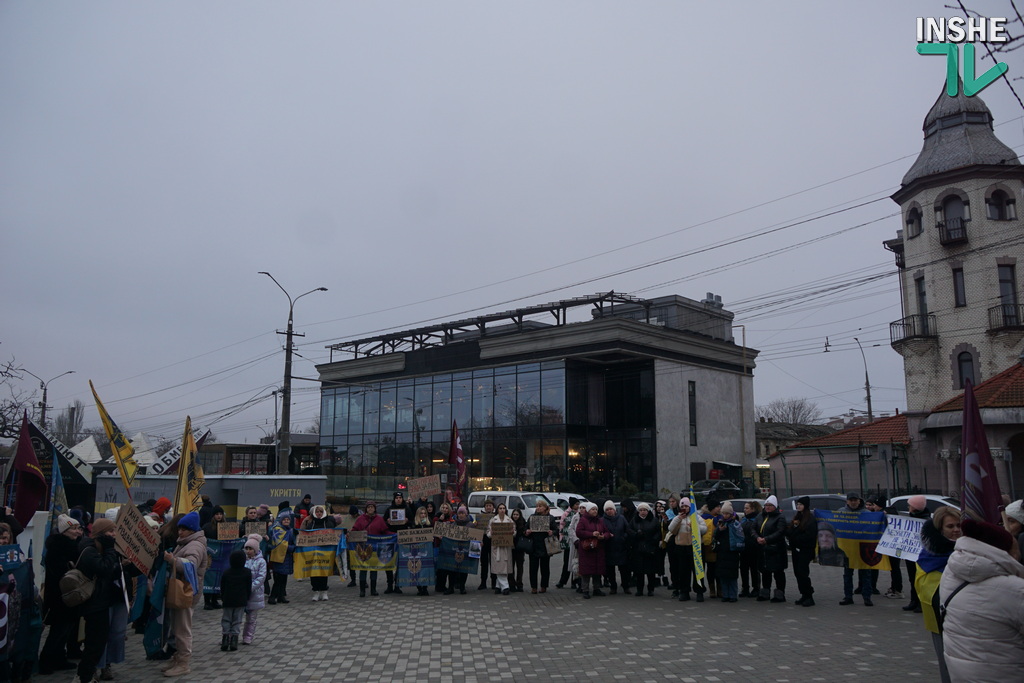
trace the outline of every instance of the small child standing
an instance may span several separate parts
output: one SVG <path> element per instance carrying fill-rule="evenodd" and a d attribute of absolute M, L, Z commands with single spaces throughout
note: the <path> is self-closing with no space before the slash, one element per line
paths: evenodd
<path fill-rule="evenodd" d="M 229 558 L 230 567 L 223 574 L 221 578 L 222 620 L 222 636 L 221 651 L 237 650 L 243 615 L 252 592 L 253 578 L 251 570 L 246 567 L 246 554 L 237 550 L 232 552 Z"/>
<path fill-rule="evenodd" d="M 245 608 L 245 621 L 242 640 L 243 645 L 251 644 L 254 638 L 256 630 L 258 611 L 265 607 L 265 595 L 263 589 L 267 575 L 267 564 L 261 553 L 260 544 L 262 537 L 258 534 L 250 534 L 244 545 L 246 559 L 245 566 L 251 573 L 252 588 L 251 593 Z"/>

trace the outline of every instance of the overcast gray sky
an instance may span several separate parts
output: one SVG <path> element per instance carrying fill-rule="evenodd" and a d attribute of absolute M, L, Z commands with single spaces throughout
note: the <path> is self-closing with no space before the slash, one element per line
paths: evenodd
<path fill-rule="evenodd" d="M 854 3 L 506 1 L 67 3 L 12 0 L 0 4 L 0 222 L 4 242 L 2 355 L 45 379 L 75 369 L 49 386 L 49 403 L 56 411 L 78 397 L 89 406 L 87 423 L 98 423 L 87 385 L 89 378 L 122 428 L 178 438 L 187 413 L 201 427 L 281 383 L 287 299 L 260 271 L 269 270 L 293 295 L 325 285 L 296 305 L 296 328 L 303 333 L 293 374 L 312 378 L 329 342 L 612 289 L 641 296 L 719 294 L 760 354 L 755 377 L 755 401 L 808 396 L 828 415 L 864 408 L 862 359 L 852 337 L 864 341 L 876 413 L 905 406 L 901 359 L 889 346 L 888 323 L 901 317 L 896 277 L 772 307 L 770 293 L 895 272 L 892 256 L 880 246 L 901 226 L 891 195 L 921 148 L 923 118 L 943 87 L 945 64 L 915 52 L 915 17 L 950 15 L 941 2 L 867 0 Z M 981 94 L 994 113 L 999 138 L 1019 152 L 1024 144 L 1024 112 L 1001 81 Z M 212 426 L 220 440 L 254 440 L 273 428 L 273 401 L 267 399 Z M 297 380 L 292 424 L 306 427 L 319 410 L 317 384 Z M 865 206 L 694 255 L 683 254 L 873 200 Z M 976 3 L 996 17 L 1010 12 L 1008 1 Z M 1024 76 L 1024 62 L 1011 54 L 1009 76 Z M 667 263 L 611 274 L 679 254 Z"/>

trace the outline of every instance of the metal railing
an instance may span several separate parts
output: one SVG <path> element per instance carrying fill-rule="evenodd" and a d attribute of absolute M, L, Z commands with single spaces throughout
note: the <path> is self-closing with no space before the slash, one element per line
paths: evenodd
<path fill-rule="evenodd" d="M 1024 306 L 1017 304 L 999 304 L 988 309 L 989 319 L 989 330 L 999 330 L 1024 327 Z"/>
<path fill-rule="evenodd" d="M 967 221 L 963 218 L 958 217 L 938 222 L 937 225 L 939 231 L 941 245 L 948 245 L 967 242 Z"/>
<path fill-rule="evenodd" d="M 928 338 L 937 336 L 937 328 L 935 315 L 912 315 L 890 323 L 890 331 L 891 345 L 913 338 Z"/>

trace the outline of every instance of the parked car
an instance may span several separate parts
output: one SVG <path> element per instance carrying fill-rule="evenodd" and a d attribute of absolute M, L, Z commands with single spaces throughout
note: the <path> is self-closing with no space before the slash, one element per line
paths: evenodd
<path fill-rule="evenodd" d="M 958 510 L 962 509 L 960 501 L 954 498 L 932 494 L 923 494 L 926 499 L 926 505 L 929 512 L 934 512 L 939 506 L 949 506 Z M 897 514 L 907 514 L 909 511 L 908 501 L 911 495 L 905 495 L 892 498 L 888 500 L 887 508 L 894 508 Z"/>
<path fill-rule="evenodd" d="M 734 498 L 742 492 L 741 488 L 733 482 L 721 479 L 717 480 L 706 479 L 692 482 L 690 489 L 696 497 L 705 499 L 713 494 L 721 501 Z M 683 492 L 684 495 L 688 494 L 688 490 Z"/>
<path fill-rule="evenodd" d="M 808 494 L 811 504 L 812 509 L 817 509 L 835 511 L 845 506 L 847 501 L 845 495 L 833 494 Z M 780 510 L 787 521 L 792 521 L 796 513 L 796 501 L 803 496 L 790 496 L 781 500 L 779 504 Z"/>
<path fill-rule="evenodd" d="M 749 502 L 756 502 L 763 505 L 765 498 L 734 498 L 729 500 L 733 507 L 735 513 L 741 520 L 744 516 L 744 505 Z"/>
<path fill-rule="evenodd" d="M 589 502 L 589 499 L 580 494 L 576 494 L 553 492 L 545 492 L 545 496 L 555 504 L 552 508 L 552 513 L 557 515 L 558 510 L 556 510 L 554 506 L 563 512 L 569 508 L 569 498 L 571 497 L 575 498 L 581 502 Z"/>
<path fill-rule="evenodd" d="M 539 492 L 517 491 L 478 491 L 470 494 L 467 504 L 470 514 L 475 515 L 483 511 L 485 500 L 492 500 L 495 506 L 502 503 L 506 505 L 510 514 L 513 509 L 521 509 L 525 518 L 533 514 L 538 500 L 543 499 L 548 502 L 554 514 L 558 514 L 558 509 L 546 494 Z"/>

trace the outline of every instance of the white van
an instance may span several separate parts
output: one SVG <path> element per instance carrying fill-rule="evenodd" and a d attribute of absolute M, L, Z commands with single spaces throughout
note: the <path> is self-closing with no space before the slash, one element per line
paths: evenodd
<path fill-rule="evenodd" d="M 537 501 L 542 498 L 550 504 L 552 514 L 557 516 L 559 509 L 545 493 L 522 491 L 478 491 L 470 494 L 467 504 L 468 509 L 471 515 L 475 515 L 483 511 L 485 501 L 489 500 L 493 502 L 496 508 L 498 504 L 505 504 L 510 514 L 515 509 L 521 509 L 524 517 L 528 517 L 534 513 Z"/>
<path fill-rule="evenodd" d="M 563 512 L 569 508 L 569 501 L 570 497 L 575 498 L 581 503 L 586 502 L 591 502 L 586 497 L 580 494 L 575 494 L 552 492 L 546 492 L 544 495 L 550 500 Z M 557 516 L 558 512 L 553 509 L 553 513 Z"/>

